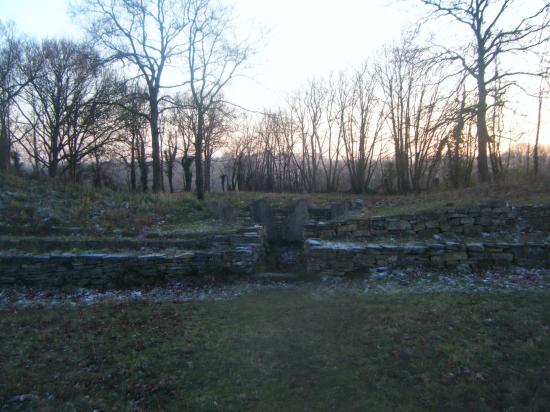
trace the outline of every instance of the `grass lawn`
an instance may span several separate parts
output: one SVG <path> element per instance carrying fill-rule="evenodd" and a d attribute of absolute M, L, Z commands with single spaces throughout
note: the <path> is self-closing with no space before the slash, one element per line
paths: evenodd
<path fill-rule="evenodd" d="M 544 410 L 550 406 L 550 293 L 470 295 L 466 294 L 394 295 L 360 297 L 316 294 L 309 285 L 289 289 L 264 291 L 232 300 L 158 304 L 139 302 L 56 309 L 31 309 L 0 313 L 0 402 L 5 410 L 106 410 L 256 410 L 260 411 L 377 410 Z M 15 401 L 14 396 L 29 393 L 26 401 Z"/>

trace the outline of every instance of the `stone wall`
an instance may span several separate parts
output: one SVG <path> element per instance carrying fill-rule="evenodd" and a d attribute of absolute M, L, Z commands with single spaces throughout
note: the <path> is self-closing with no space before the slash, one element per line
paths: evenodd
<path fill-rule="evenodd" d="M 364 203 L 360 198 L 352 201 L 333 203 L 325 207 L 313 207 L 309 205 L 303 200 L 298 201 L 291 205 L 283 207 L 272 207 L 266 200 L 257 200 L 250 205 L 250 213 L 254 222 L 262 225 L 266 228 L 268 240 L 272 243 L 302 242 L 306 238 L 304 228 L 310 222 L 331 220 L 340 217 L 353 210 L 357 211 L 364 207 Z"/>
<path fill-rule="evenodd" d="M 265 255 L 265 238 L 262 226 L 245 227 L 230 235 L 221 235 L 215 240 L 217 248 L 166 253 L 142 254 L 131 252 L 110 254 L 93 252 L 71 253 L 53 253 L 37 254 L 13 250 L 0 252 L 0 286 L 97 287 L 120 287 L 139 286 L 164 283 L 169 280 L 189 276 L 249 275 L 254 273 L 258 265 Z"/>
<path fill-rule="evenodd" d="M 387 237 L 418 238 L 428 238 L 436 234 L 466 236 L 475 236 L 484 233 L 502 233 L 539 232 L 548 234 L 550 227 L 550 206 L 525 206 L 518 208 L 513 208 L 499 202 L 492 202 L 462 208 L 450 207 L 415 214 L 384 217 L 352 218 L 343 221 L 313 222 L 306 225 L 304 229 L 304 237 L 329 240 L 371 240 Z"/>
<path fill-rule="evenodd" d="M 355 199 L 350 201 L 336 202 L 323 207 L 309 207 L 309 214 L 312 220 L 317 221 L 324 221 L 333 220 L 339 218 L 343 216 L 347 213 L 351 211 L 355 211 L 362 210 L 365 206 L 365 202 L 361 199 Z"/>
<path fill-rule="evenodd" d="M 17 253 L 0 255 L 0 286 L 63 286 L 86 287 L 123 287 L 159 284 L 168 280 L 197 275 L 202 276 L 209 275 L 214 276 L 230 274 L 253 274 L 260 257 L 253 247 L 240 246 L 236 248 L 222 251 L 192 251 L 174 255 L 158 254 L 141 255 L 89 253 L 75 254 L 70 253 L 37 255 Z"/>
<path fill-rule="evenodd" d="M 210 249 L 214 247 L 245 244 L 261 244 L 265 247 L 265 232 L 261 226 L 246 226 L 230 232 L 221 234 L 203 233 L 194 233 L 186 235 L 185 239 L 168 237 L 160 238 L 139 238 L 135 237 L 90 239 L 75 237 L 59 238 L 37 237 L 0 237 L 0 250 L 7 250 L 11 249 L 42 252 L 42 251 L 63 250 L 69 251 L 74 249 L 83 250 L 134 251 L 146 250 L 153 251 L 160 251 L 170 249 Z"/>
<path fill-rule="evenodd" d="M 101 240 L 0 239 L 0 280 L 0 286 L 127 287 L 161 283 L 186 276 L 251 275 L 265 259 L 269 241 L 273 243 L 282 242 L 284 247 L 278 253 L 283 267 L 301 264 L 302 254 L 288 247 L 288 242 L 295 242 L 293 248 L 305 239 L 303 256 L 308 273 L 327 273 L 334 274 L 363 273 L 373 267 L 402 267 L 419 266 L 453 268 L 462 267 L 477 268 L 513 265 L 550 267 L 550 206 L 531 206 L 511 207 L 500 201 L 464 207 L 449 207 L 412 215 L 361 218 L 355 217 L 340 221 L 314 222 L 310 218 L 341 216 L 349 210 L 362 208 L 363 204 L 336 204 L 318 210 L 309 208 L 304 201 L 285 208 L 273 208 L 263 201 L 259 201 L 251 209 L 254 220 L 263 225 L 244 227 L 229 233 L 215 235 L 206 234 L 184 239 L 110 239 Z M 495 243 L 449 242 L 429 240 L 434 234 L 472 236 L 484 233 L 540 234 L 530 239 L 544 239 L 540 242 Z M 426 239 L 422 242 L 390 244 L 375 240 L 388 237 Z M 65 250 L 82 249 L 88 252 L 70 253 L 51 252 L 56 249 Z"/>
<path fill-rule="evenodd" d="M 253 221 L 263 226 L 267 233 L 267 239 L 272 243 L 295 242 L 299 242 L 303 241 L 303 227 L 309 221 L 309 217 L 307 204 L 303 201 L 296 202 L 296 203 L 287 207 L 272 207 L 269 203 L 264 200 L 258 200 L 251 204 L 250 209 Z"/>
<path fill-rule="evenodd" d="M 342 275 L 356 273 L 368 273 L 369 269 L 379 267 L 422 267 L 451 268 L 466 267 L 470 269 L 493 267 L 502 267 L 514 265 L 525 267 L 550 267 L 550 243 L 494 243 L 422 242 L 395 244 L 379 243 L 359 243 L 333 242 L 310 239 L 305 242 L 305 256 L 307 272 L 311 274 L 319 274 Z"/>
<path fill-rule="evenodd" d="M 535 205 L 533 206 L 530 205 L 526 206 L 520 206 L 513 208 L 517 217 L 520 231 L 524 233 L 544 233 L 549 236 L 550 232 L 550 205 Z"/>

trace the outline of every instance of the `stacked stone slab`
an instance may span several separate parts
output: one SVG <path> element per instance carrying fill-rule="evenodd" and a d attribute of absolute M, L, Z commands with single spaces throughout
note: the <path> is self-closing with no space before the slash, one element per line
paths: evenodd
<path fill-rule="evenodd" d="M 307 273 L 315 274 L 345 275 L 349 274 L 366 273 L 373 268 L 382 267 L 391 268 L 422 267 L 455 269 L 460 268 L 474 269 L 479 268 L 502 267 L 515 265 L 525 267 L 550 267 L 550 244 L 529 242 L 525 243 L 469 243 L 447 242 L 438 243 L 420 242 L 395 244 L 381 243 L 368 243 L 336 242 L 310 239 L 305 242 L 305 250 Z"/>
<path fill-rule="evenodd" d="M 264 200 L 259 200 L 254 202 L 250 206 L 250 211 L 254 222 L 263 226 L 267 233 L 267 238 L 269 242 L 275 244 L 279 243 L 298 242 L 303 242 L 303 227 L 309 220 L 309 216 L 307 204 L 303 201 L 299 201 L 292 205 L 284 207 L 272 207 L 269 203 Z"/>
<path fill-rule="evenodd" d="M 194 274 L 193 261 L 196 255 L 192 252 L 168 257 L 163 254 L 136 255 L 90 253 L 74 254 L 70 253 L 37 255 L 20 253 L 14 254 L 3 253 L 0 257 L 0 285 L 4 286 L 89 287 L 122 287 L 140 285 L 151 285 L 181 276 Z"/>
<path fill-rule="evenodd" d="M 264 226 L 267 232 L 267 237 L 270 243 L 275 244 L 298 242 L 302 242 L 306 238 L 304 228 L 311 222 L 318 222 L 336 219 L 345 215 L 349 212 L 364 209 L 364 202 L 359 199 L 350 201 L 336 202 L 324 207 L 313 207 L 303 200 L 298 201 L 292 204 L 285 206 L 273 206 L 264 200 L 257 200 L 250 205 L 250 211 L 253 221 Z"/>
<path fill-rule="evenodd" d="M 221 235 L 213 238 L 213 248 L 166 253 L 144 254 L 133 252 L 112 254 L 92 252 L 74 253 L 25 253 L 15 250 L 0 252 L 0 286 L 25 286 L 118 287 L 138 286 L 160 284 L 170 280 L 191 276 L 249 275 L 254 273 L 258 264 L 265 255 L 265 234 L 262 226 L 252 226 L 239 229 L 236 233 Z"/>
<path fill-rule="evenodd" d="M 470 269 L 509 266 L 513 265 L 527 267 L 550 267 L 550 210 L 550 206 L 524 206 L 513 208 L 502 202 L 492 202 L 459 208 L 451 207 L 415 214 L 386 217 L 352 218 L 340 221 L 312 222 L 305 226 L 304 231 L 306 239 L 304 249 L 307 272 L 313 274 L 317 273 L 334 274 L 363 273 L 375 267 L 415 267 L 466 268 Z M 434 241 L 434 236 L 440 240 L 448 234 L 458 239 L 467 239 L 483 234 L 498 238 L 499 234 L 517 237 L 525 233 L 538 234 L 539 242 L 500 242 Z M 394 239 L 393 243 L 388 242 L 388 238 Z M 415 242 L 404 241 L 413 238 Z"/>
<path fill-rule="evenodd" d="M 522 233 L 541 233 L 550 234 L 550 205 L 529 205 L 525 206 L 520 206 L 515 208 L 515 213 L 517 217 L 519 228 Z"/>
<path fill-rule="evenodd" d="M 348 240 L 353 241 L 382 239 L 390 237 L 422 239 L 429 238 L 436 234 L 462 236 L 475 236 L 484 233 L 506 233 L 535 232 L 548 233 L 550 229 L 550 206 L 526 206 L 515 208 L 509 206 L 502 202 L 492 202 L 462 208 L 448 207 L 415 214 L 409 214 L 385 217 L 379 216 L 365 218 L 355 217 L 339 221 L 321 221 L 308 223 L 304 228 L 304 239 L 312 238 L 328 240 Z"/>

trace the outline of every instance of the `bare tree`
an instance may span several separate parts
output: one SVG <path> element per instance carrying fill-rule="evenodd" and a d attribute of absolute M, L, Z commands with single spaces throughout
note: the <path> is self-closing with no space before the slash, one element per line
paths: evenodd
<path fill-rule="evenodd" d="M 106 152 L 106 147 L 119 139 L 119 133 L 123 128 L 121 120 L 122 110 L 113 103 L 119 100 L 124 88 L 122 84 L 113 72 L 99 66 L 95 66 L 94 58 L 87 58 L 77 84 L 73 92 L 67 112 L 66 124 L 64 126 L 64 132 L 67 137 L 67 144 L 63 149 L 63 156 L 66 160 L 66 167 L 73 182 L 78 181 L 78 168 L 84 159 L 91 156 L 95 159 L 103 159 Z"/>
<path fill-rule="evenodd" d="M 339 113 L 342 108 L 338 103 L 340 102 L 338 98 L 341 82 L 336 83 L 332 75 L 327 82 L 327 91 L 325 96 L 324 109 L 325 116 L 324 117 L 325 129 L 322 144 L 324 151 L 321 157 L 321 162 L 325 177 L 325 188 L 327 192 L 333 192 L 337 190 L 340 176 L 342 170 L 340 161 L 342 149 L 344 145 L 343 141 L 343 137 L 338 126 L 339 124 Z"/>
<path fill-rule="evenodd" d="M 377 147 L 381 143 L 383 126 L 385 121 L 385 116 L 382 103 L 376 94 L 377 83 L 376 77 L 366 62 L 358 70 L 354 72 L 350 83 L 346 83 L 341 86 L 348 88 L 348 93 L 340 90 L 340 130 L 345 146 L 346 165 L 347 167 L 352 191 L 356 193 L 363 193 L 367 190 L 375 170 L 376 164 L 375 154 Z"/>
<path fill-rule="evenodd" d="M 176 133 L 176 140 L 180 138 L 182 152 L 182 156 L 181 160 L 184 185 L 184 191 L 189 192 L 192 190 L 192 166 L 195 158 L 194 154 L 191 150 L 194 146 L 193 132 L 195 121 L 192 112 L 192 108 L 188 97 L 179 94 L 174 97 L 175 106 L 171 112 L 169 119 L 169 123 Z"/>
<path fill-rule="evenodd" d="M 205 180 L 203 158 L 204 143 L 207 132 L 207 115 L 219 101 L 220 94 L 224 88 L 235 76 L 238 70 L 248 58 L 250 53 L 250 44 L 246 42 L 238 42 L 233 39 L 234 32 L 231 19 L 228 10 L 211 0 L 193 0 L 191 4 L 188 17 L 189 25 L 187 33 L 188 41 L 187 63 L 189 72 L 192 104 L 196 114 L 196 125 L 194 129 L 195 141 L 195 160 L 196 174 L 195 179 L 198 200 L 203 200 L 205 191 Z"/>
<path fill-rule="evenodd" d="M 475 143 L 472 134 L 472 121 L 475 121 L 475 111 L 471 110 L 467 105 L 467 94 L 461 81 L 457 88 L 455 98 L 455 108 L 453 111 L 457 116 L 452 120 L 455 124 L 445 142 L 447 149 L 448 177 L 451 187 L 456 188 L 467 186 L 470 181 L 475 155 Z"/>
<path fill-rule="evenodd" d="M 46 166 L 51 178 L 68 171 L 73 181 L 77 181 L 77 170 L 81 161 L 112 141 L 116 138 L 118 110 L 113 109 L 112 104 L 122 92 L 121 84 L 111 71 L 104 67 L 96 51 L 87 45 L 66 40 L 44 40 L 35 54 L 36 61 L 40 62 L 40 70 L 26 89 L 25 101 L 17 104 L 27 123 L 27 130 L 32 132 L 23 143 L 23 147 L 35 162 Z"/>
<path fill-rule="evenodd" d="M 537 98 L 537 117 L 536 124 L 535 141 L 533 149 L 533 172 L 536 177 L 539 172 L 539 147 L 541 130 L 542 114 L 543 103 L 545 95 L 547 95 L 548 91 L 548 76 L 541 76 L 539 88 Z"/>
<path fill-rule="evenodd" d="M 488 144 L 491 139 L 487 122 L 488 103 L 490 91 L 497 82 L 515 75 L 525 73 L 525 71 L 508 70 L 499 72 L 491 69 L 503 56 L 525 52 L 545 42 L 547 38 L 538 34 L 548 29 L 547 11 L 550 6 L 545 0 L 537 9 L 533 1 L 532 7 L 527 7 L 527 2 L 520 3 L 514 0 L 419 0 L 433 9 L 431 17 L 448 18 L 470 31 L 472 38 L 468 46 L 454 49 L 443 47 L 448 57 L 461 63 L 463 70 L 475 80 L 477 91 L 477 123 L 478 177 L 480 182 L 488 182 L 490 178 L 488 160 Z"/>
<path fill-rule="evenodd" d="M 385 50 L 385 62 L 378 70 L 386 104 L 391 136 L 394 144 L 395 165 L 397 181 L 397 190 L 401 193 L 406 193 L 412 190 L 420 191 L 422 184 L 429 185 L 429 177 L 433 174 L 434 162 L 438 162 L 445 146 L 443 140 L 449 123 L 446 114 L 447 97 L 440 90 L 442 79 L 440 67 L 436 67 L 431 60 L 427 59 L 426 50 L 415 45 L 413 37 L 405 37 L 400 45 Z"/>
<path fill-rule="evenodd" d="M 164 150 L 164 161 L 166 169 L 168 180 L 170 192 L 174 194 L 173 178 L 174 166 L 175 166 L 178 149 L 177 135 L 174 131 L 170 130 L 168 133 L 168 137 L 166 147 Z"/>
<path fill-rule="evenodd" d="M 147 168 L 147 154 L 145 149 L 147 133 L 147 119 L 140 114 L 144 112 L 144 108 L 147 104 L 146 92 L 136 83 L 127 88 L 124 99 L 120 102 L 122 107 L 121 123 L 124 129 L 120 142 L 122 147 L 118 154 L 130 171 L 130 189 L 137 192 L 137 169 L 139 168 L 142 180 L 141 187 L 144 192 L 147 191 L 147 181 L 148 177 Z M 128 159 L 128 149 L 130 152 L 130 159 Z"/>
<path fill-rule="evenodd" d="M 542 110 L 545 96 L 547 96 L 550 90 L 550 62 L 547 57 L 547 47 L 545 47 L 540 54 L 540 59 L 539 64 L 541 72 L 538 91 L 536 96 L 537 102 L 537 115 L 535 137 L 535 141 L 533 149 L 533 171 L 535 176 L 537 176 L 539 172 L 539 148 L 541 128 L 542 118 Z M 550 14 L 550 11 L 547 11 L 547 15 Z"/>
<path fill-rule="evenodd" d="M 226 104 L 222 100 L 210 108 L 206 116 L 205 123 L 205 134 L 203 150 L 204 152 L 203 157 L 204 159 L 205 191 L 211 191 L 212 165 L 214 155 L 226 142 L 227 137 L 231 132 L 233 127 L 232 122 L 234 115 L 234 111 Z"/>
<path fill-rule="evenodd" d="M 312 193 L 318 190 L 319 181 L 319 177 L 321 170 L 321 160 L 323 151 L 321 139 L 324 113 L 324 107 L 327 90 L 322 80 L 310 80 L 304 88 L 296 91 L 290 100 L 290 108 L 292 120 L 296 125 L 296 132 L 298 136 L 298 145 L 300 150 L 299 161 L 295 163 L 300 172 L 301 180 L 303 186 L 303 190 Z"/>
<path fill-rule="evenodd" d="M 75 13 L 83 13 L 92 18 L 87 27 L 90 35 L 110 53 L 109 59 L 121 61 L 136 68 L 138 75 L 146 82 L 146 91 L 149 104 L 148 111 L 143 114 L 150 124 L 153 165 L 153 192 L 161 191 L 161 161 L 159 127 L 160 104 L 163 99 L 160 90 L 176 85 L 165 85 L 163 76 L 166 66 L 185 51 L 185 42 L 179 37 L 188 23 L 188 9 L 191 2 L 184 0 L 82 0 L 79 7 L 75 8 Z"/>
<path fill-rule="evenodd" d="M 10 155 L 12 148 L 12 143 L 10 123 L 12 109 L 15 105 L 15 100 L 23 91 L 28 84 L 33 80 L 36 70 L 37 65 L 33 61 L 31 52 L 32 46 L 26 43 L 16 36 L 13 26 L 6 26 L 0 20 L 0 171 L 5 171 L 9 168 L 10 162 Z"/>

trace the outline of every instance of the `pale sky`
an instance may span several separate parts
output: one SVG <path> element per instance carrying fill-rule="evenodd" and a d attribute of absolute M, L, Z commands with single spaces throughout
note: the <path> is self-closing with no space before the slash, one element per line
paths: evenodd
<path fill-rule="evenodd" d="M 260 110 L 274 105 L 283 104 L 285 95 L 304 84 L 310 78 L 328 75 L 332 71 L 337 71 L 361 62 L 387 42 L 398 37 L 403 27 L 417 18 L 418 14 L 404 8 L 403 4 L 389 7 L 387 0 L 228 0 L 234 7 L 242 27 L 257 27 L 265 29 L 267 33 L 245 74 L 233 82 L 226 93 L 228 100 L 252 110 Z M 20 32 L 39 38 L 46 37 L 74 37 L 82 34 L 82 30 L 72 23 L 67 11 L 69 0 L 0 0 L 1 19 L 5 21 L 14 20 Z"/>
<path fill-rule="evenodd" d="M 225 95 L 228 100 L 250 110 L 262 111 L 267 108 L 285 105 L 287 95 L 306 83 L 309 79 L 329 75 L 331 71 L 339 71 L 360 63 L 371 56 L 385 44 L 397 40 L 405 27 L 417 21 L 424 11 L 419 1 L 389 0 L 223 0 L 234 6 L 240 30 L 247 31 L 249 27 L 263 28 L 267 33 L 256 55 L 251 59 L 249 68 L 226 89 Z M 0 0 L 0 18 L 5 22 L 11 20 L 15 22 L 19 31 L 37 38 L 50 37 L 68 37 L 73 38 L 83 35 L 83 30 L 72 22 L 67 12 L 69 0 Z M 532 139 L 535 111 L 534 100 L 530 99 L 519 105 L 525 114 L 513 120 L 523 123 L 522 129 L 528 129 L 527 136 Z M 542 140 L 550 143 L 550 125 L 544 120 Z M 438 37 L 452 34 L 451 26 L 442 25 Z M 545 118 L 548 111 L 548 105 L 544 108 Z"/>

